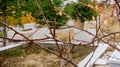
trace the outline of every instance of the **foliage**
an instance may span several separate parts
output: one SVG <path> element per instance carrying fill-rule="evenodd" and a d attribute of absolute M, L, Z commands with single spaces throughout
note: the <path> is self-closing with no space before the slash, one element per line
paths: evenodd
<path fill-rule="evenodd" d="M 15 27 L 19 24 L 19 25 L 23 25 L 21 23 L 21 18 L 16 18 L 11 16 L 7 16 L 7 24 Z"/>
<path fill-rule="evenodd" d="M 30 12 L 31 12 L 34 17 L 40 16 L 39 15 L 39 11 L 35 3 L 34 4 L 34 0 L 30 0 L 26 2 L 25 3 L 23 7 L 22 6 L 23 13 L 24 15 Z"/>
<path fill-rule="evenodd" d="M 25 1 L 23 0 L 0 0 L 0 6 L 1 4 L 0 9 L 0 15 L 2 15 L 4 14 L 5 11 L 7 16 L 21 17 L 22 12 L 21 7 L 23 6 L 21 1 Z"/>
<path fill-rule="evenodd" d="M 3 21 L 3 17 L 0 16 L 0 21 Z M 0 24 L 0 27 L 4 25 Z"/>
<path fill-rule="evenodd" d="M 28 23 L 30 21 L 25 19 L 27 18 L 25 17 L 23 16 L 31 12 L 31 15 L 36 18 L 37 23 L 44 24 L 46 23 L 41 20 L 43 20 L 43 16 L 41 15 L 40 11 L 34 1 L 35 0 L 28 0 L 27 2 L 24 0 L 9 0 L 11 1 L 7 0 L 0 0 L 0 5 L 1 3 L 0 10 L 0 15 L 6 14 L 4 13 L 5 11 L 7 16 L 12 16 L 17 18 L 22 16 L 22 21 L 24 20 L 23 24 L 24 23 Z M 67 24 L 66 23 L 67 18 L 63 15 L 62 16 L 62 12 L 56 11 L 53 6 L 50 2 L 49 0 L 38 0 L 39 3 L 41 7 L 43 12 L 44 12 L 45 17 L 50 21 L 57 21 L 55 22 L 51 22 L 50 25 L 53 26 L 57 26 L 55 27 L 59 26 Z M 61 0 L 53 0 L 55 5 L 59 8 L 61 5 L 63 1 Z M 7 22 L 10 24 L 13 24 L 9 22 Z M 61 14 L 61 15 L 59 14 L 60 12 Z"/>
<path fill-rule="evenodd" d="M 52 22 L 49 24 L 52 26 L 60 25 L 60 26 L 65 24 L 67 19 L 65 16 L 62 16 L 58 14 L 59 12 L 60 11 L 56 11 L 53 6 L 50 2 L 49 0 L 38 0 L 39 3 L 41 7 L 43 12 L 44 12 L 45 17 L 50 21 L 54 21 L 54 20 L 58 23 Z M 24 9 L 27 13 L 30 12 L 31 12 L 33 16 L 37 19 L 37 23 L 44 24 L 46 23 L 40 20 L 43 20 L 43 18 L 42 14 L 41 14 L 39 9 L 37 7 L 34 1 L 35 0 L 29 0 L 25 5 L 23 8 L 23 11 Z M 59 7 L 61 6 L 62 2 L 62 0 L 53 0 L 56 6 Z"/>
<path fill-rule="evenodd" d="M 22 26 L 21 19 L 22 18 L 17 18 L 12 16 L 8 16 L 6 17 L 7 19 L 7 23 L 8 25 L 16 27 L 18 25 Z M 0 21 L 3 21 L 3 19 L 0 15 Z M 0 26 L 2 26 L 1 24 Z"/>
<path fill-rule="evenodd" d="M 84 5 L 80 3 L 79 4 L 79 0 L 78 3 L 73 3 L 75 2 L 69 3 L 67 4 L 64 11 L 74 19 L 78 20 L 77 19 L 79 18 L 83 23 L 85 20 L 92 20 L 93 15 L 95 18 L 97 15 L 97 11 L 96 10 Z M 80 2 L 82 2 L 86 4 L 94 5 L 91 1 L 87 0 L 80 0 Z"/>
<path fill-rule="evenodd" d="M 30 14 L 32 13 L 27 13 L 26 15 L 22 17 L 22 22 L 21 20 L 22 24 L 23 24 L 36 22 L 36 19 Z"/>
<path fill-rule="evenodd" d="M 21 7 L 24 6 L 24 2 L 27 2 L 24 0 L 0 0 L 0 6 L 1 4 L 0 8 L 0 21 L 1 20 L 8 24 L 8 25 L 15 26 L 19 24 L 20 26 L 23 24 L 20 23 L 22 14 L 22 10 Z M 3 20 L 3 18 L 1 18 L 2 17 L 6 18 Z M 0 26 L 2 26 L 1 24 Z"/>

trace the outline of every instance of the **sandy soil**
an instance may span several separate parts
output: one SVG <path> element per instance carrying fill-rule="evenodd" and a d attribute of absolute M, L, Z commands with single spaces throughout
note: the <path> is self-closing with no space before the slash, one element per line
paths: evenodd
<path fill-rule="evenodd" d="M 60 58 L 59 58 L 56 56 L 43 50 L 44 49 L 40 49 L 39 47 L 33 45 L 31 46 L 32 45 L 25 47 L 20 48 L 23 49 L 25 51 L 26 55 L 24 56 L 8 56 L 6 53 L 6 55 L 4 54 L 5 52 L 0 53 L 0 67 L 60 67 Z M 76 56 L 73 56 L 74 58 L 73 62 L 77 63 L 76 64 L 84 57 L 91 52 L 89 51 L 92 51 L 93 47 L 85 47 L 87 48 L 83 47 L 79 47 L 81 48 L 76 48 L 80 50 L 74 55 Z"/>

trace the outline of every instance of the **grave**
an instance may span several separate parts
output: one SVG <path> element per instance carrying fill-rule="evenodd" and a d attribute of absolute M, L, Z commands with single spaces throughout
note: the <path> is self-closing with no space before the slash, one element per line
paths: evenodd
<path fill-rule="evenodd" d="M 82 44 L 87 44 L 87 43 L 91 42 L 95 35 L 96 35 L 96 30 L 95 29 L 88 29 L 86 31 L 88 31 L 88 32 L 83 31 L 78 29 L 74 29 L 74 42 L 75 44 L 79 44 L 82 43 Z M 92 33 L 93 35 L 89 34 L 88 32 Z M 94 36 L 93 35 L 94 35 Z"/>
<path fill-rule="evenodd" d="M 74 29 L 74 43 L 77 44 L 81 44 L 79 43 L 83 44 L 86 44 L 92 41 L 94 37 L 96 34 L 96 21 L 86 21 L 84 22 L 84 26 L 83 30 L 78 29 Z M 94 35 L 91 35 L 92 33 Z M 91 34 L 89 34 L 90 32 Z M 87 32 L 86 33 L 86 31 L 87 31 Z M 89 33 L 88 34 L 88 32 L 89 32 Z"/>
<path fill-rule="evenodd" d="M 24 44 L 18 43 L 16 44 L 11 44 L 7 46 L 1 47 L 0 46 L 0 51 L 3 51 L 9 49 L 16 47 L 23 45 Z"/>
<path fill-rule="evenodd" d="M 48 28 L 38 28 L 38 29 L 37 28 L 33 30 L 36 31 L 32 36 L 33 37 L 33 39 L 41 39 L 41 38 L 51 37 L 50 30 Z M 37 31 L 36 30 L 37 30 Z"/>
<path fill-rule="evenodd" d="M 99 58 L 102 54 L 104 54 L 108 47 L 108 44 L 105 44 L 99 43 L 98 46 L 95 51 L 92 52 L 79 63 L 78 62 L 78 67 L 86 67 L 84 66 L 89 67 L 93 67 L 93 66 L 95 63 Z M 106 62 L 104 60 L 100 60 L 98 61 L 103 61 Z"/>
<path fill-rule="evenodd" d="M 39 28 L 41 29 L 37 29 L 39 30 L 33 34 L 33 39 L 42 39 L 43 37 L 43 39 L 47 37 L 52 37 L 52 36 L 49 29 L 47 28 Z M 57 38 L 59 39 L 60 37 L 59 36 L 63 36 L 63 39 L 65 34 L 67 34 L 67 36 L 69 36 L 69 32 L 72 31 L 73 28 L 68 28 L 66 29 L 61 29 L 54 31 L 56 32 L 56 36 L 58 36 Z M 47 40 L 39 41 L 38 42 L 38 43 L 47 44 L 55 44 L 57 43 L 53 40 L 55 39 L 45 39 Z M 64 44 L 61 42 L 56 42 L 59 44 Z M 61 35 L 59 35 L 60 33 Z M 63 33 L 64 35 L 62 35 Z"/>
<path fill-rule="evenodd" d="M 112 54 L 110 58 L 109 57 L 110 67 L 120 67 L 120 51 L 119 51 L 116 49 L 115 49 Z M 120 46 L 119 45 L 116 47 L 120 49 Z"/>
<path fill-rule="evenodd" d="M 24 29 L 35 29 L 35 25 L 37 24 L 33 23 L 27 23 L 29 24 L 24 24 Z"/>
<path fill-rule="evenodd" d="M 12 38 L 14 36 L 13 40 L 14 39 L 20 39 L 18 40 L 26 39 L 24 37 L 18 34 L 17 33 L 14 37 L 15 32 L 13 31 L 7 31 L 7 36 L 8 38 Z M 20 33 L 24 35 L 30 39 L 32 39 L 32 36 L 29 35 L 31 35 L 33 31 L 31 30 L 29 31 L 17 31 Z"/>
<path fill-rule="evenodd" d="M 70 21 L 69 19 L 66 25 L 69 27 L 73 27 L 75 24 L 74 25 L 74 20 L 70 19 Z"/>

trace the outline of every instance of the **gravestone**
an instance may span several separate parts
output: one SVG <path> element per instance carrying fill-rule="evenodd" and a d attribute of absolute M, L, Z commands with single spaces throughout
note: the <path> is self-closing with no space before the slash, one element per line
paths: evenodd
<path fill-rule="evenodd" d="M 38 39 L 44 38 L 48 37 L 46 36 L 51 37 L 50 30 L 47 28 L 39 28 L 38 31 L 35 32 L 32 37 L 34 38 L 32 39 Z M 36 28 L 36 30 L 37 30 L 37 29 Z M 34 29 L 34 31 L 35 31 L 35 30 Z"/>
<path fill-rule="evenodd" d="M 14 29 L 18 31 L 22 30 L 22 28 L 18 25 L 15 27 L 11 27 Z"/>
<path fill-rule="evenodd" d="M 110 67 L 120 67 L 120 51 L 119 51 L 115 49 L 112 54 L 110 58 L 109 59 L 110 63 Z M 120 48 L 120 46 L 116 46 L 119 48 Z"/>
<path fill-rule="evenodd" d="M 24 24 L 24 29 L 35 29 L 35 23 L 27 23 L 29 24 Z"/>
<path fill-rule="evenodd" d="M 15 32 L 13 31 L 7 31 L 7 36 L 8 38 L 12 38 L 14 36 L 13 40 L 14 39 L 21 39 L 19 40 L 26 39 L 24 37 L 18 34 L 17 33 L 14 37 Z M 31 35 L 33 31 L 32 30 L 30 31 L 17 31 L 30 39 L 32 39 L 32 36 L 29 35 Z"/>
<path fill-rule="evenodd" d="M 82 44 L 86 44 L 92 41 L 95 35 L 96 35 L 96 21 L 86 21 L 84 22 L 84 28 L 83 28 L 85 31 L 79 29 L 74 29 L 74 42 L 75 44 L 79 44 L 82 43 Z M 85 31 L 87 31 L 86 33 Z M 91 33 L 91 34 L 88 34 Z M 90 35 L 93 34 L 93 35 Z M 88 33 L 88 32 L 90 32 Z"/>
<path fill-rule="evenodd" d="M 96 47 L 95 51 L 92 52 L 86 57 L 78 64 L 78 67 L 93 67 L 95 63 L 99 58 L 99 56 L 100 58 L 102 54 L 103 55 L 109 46 L 107 45 L 109 44 L 105 44 L 99 43 L 97 49 Z M 102 62 L 103 62 L 103 61 L 102 60 Z"/>
<path fill-rule="evenodd" d="M 69 27 L 73 27 L 75 24 L 74 25 L 74 20 L 69 20 L 66 25 Z"/>
<path fill-rule="evenodd" d="M 78 29 L 74 29 L 74 43 L 77 44 L 81 44 L 79 43 L 85 44 L 91 42 L 94 37 L 94 36 L 93 36 L 94 34 L 95 35 L 96 35 L 96 30 L 94 29 L 89 29 L 85 31 L 87 31 L 91 33 L 92 33 L 93 35 L 91 35 L 91 34 L 88 33 L 84 31 Z"/>

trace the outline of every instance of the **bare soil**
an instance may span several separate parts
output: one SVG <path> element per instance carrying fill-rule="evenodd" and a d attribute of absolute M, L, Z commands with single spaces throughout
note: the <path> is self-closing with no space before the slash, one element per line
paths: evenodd
<path fill-rule="evenodd" d="M 60 67 L 60 60 L 62 60 L 58 57 L 50 53 L 45 51 L 45 50 L 42 49 L 37 46 L 33 45 L 29 45 L 25 47 L 18 47 L 21 49 L 25 52 L 25 55 L 17 56 L 12 55 L 14 56 L 12 56 L 8 54 L 6 54 L 7 51 L 11 51 L 9 50 L 1 52 L 0 53 L 0 67 Z M 77 48 L 79 47 L 74 48 L 77 49 L 73 51 L 71 55 L 72 59 L 73 57 L 73 61 L 75 64 L 79 64 L 77 63 L 81 61 L 81 59 L 82 59 L 87 55 L 94 49 L 95 49 L 95 47 L 81 46 L 82 47 Z M 11 50 L 17 50 L 15 49 L 17 48 L 13 49 Z"/>

